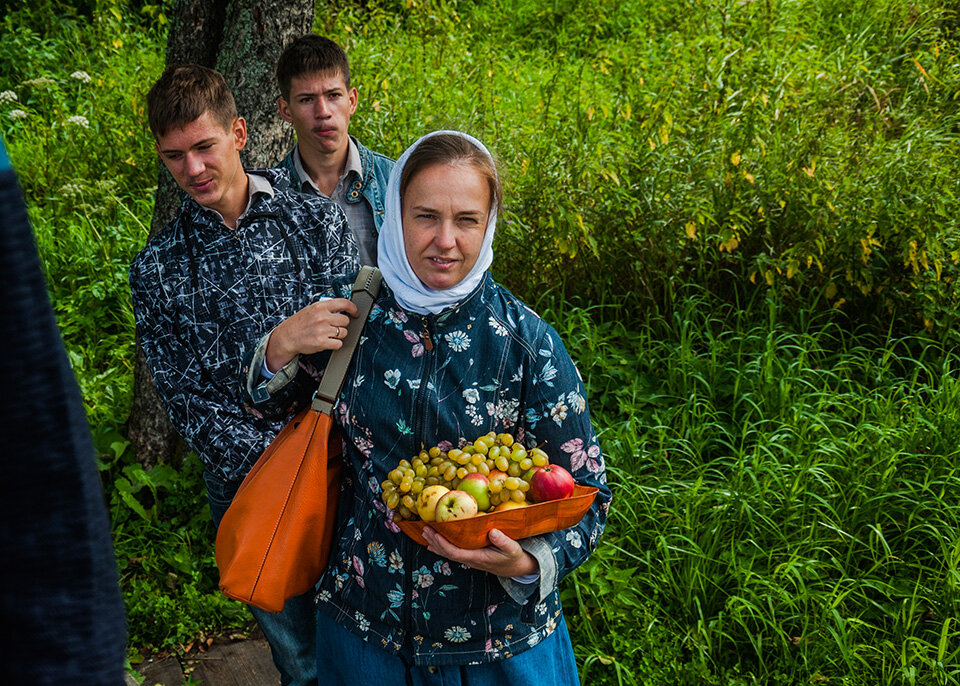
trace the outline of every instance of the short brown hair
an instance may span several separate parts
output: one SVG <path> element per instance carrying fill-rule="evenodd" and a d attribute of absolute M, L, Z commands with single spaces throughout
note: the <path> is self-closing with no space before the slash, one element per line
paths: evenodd
<path fill-rule="evenodd" d="M 403 168 L 400 180 L 400 193 L 401 199 L 413 178 L 421 171 L 436 164 L 453 164 L 464 163 L 470 165 L 487 180 L 490 189 L 491 207 L 500 207 L 502 202 L 502 185 L 494 161 L 478 147 L 464 137 L 457 135 L 444 133 L 432 136 L 423 141 L 412 151 Z"/>
<path fill-rule="evenodd" d="M 347 55 L 341 47 L 330 39 L 311 33 L 298 38 L 285 48 L 277 63 L 276 77 L 283 100 L 289 100 L 292 78 L 308 74 L 320 73 L 325 74 L 340 74 L 343 78 L 346 88 L 350 90 L 350 70 Z"/>
<path fill-rule="evenodd" d="M 219 72 L 197 64 L 169 65 L 147 94 L 148 122 L 153 135 L 158 138 L 174 128 L 181 128 L 201 117 L 208 110 L 216 122 L 227 129 L 238 116 L 234 98 L 223 77 Z"/>

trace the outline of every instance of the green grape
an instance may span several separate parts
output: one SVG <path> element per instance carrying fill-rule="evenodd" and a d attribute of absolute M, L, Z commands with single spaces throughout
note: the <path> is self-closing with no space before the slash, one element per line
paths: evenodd
<path fill-rule="evenodd" d="M 500 455 L 495 462 L 496 468 L 502 471 L 506 472 L 510 465 L 509 459 L 505 455 Z"/>
<path fill-rule="evenodd" d="M 407 493 L 412 489 L 413 477 L 404 477 L 399 486 L 399 490 L 404 493 Z"/>
<path fill-rule="evenodd" d="M 403 478 L 403 473 L 398 469 L 393 469 L 388 475 L 388 479 L 396 485 L 399 485 Z"/>
<path fill-rule="evenodd" d="M 464 465 L 470 462 L 474 454 L 465 452 L 461 452 L 455 460 L 455 464 Z"/>
<path fill-rule="evenodd" d="M 450 465 L 443 473 L 443 481 L 449 482 L 453 480 L 457 473 L 457 469 L 454 465 Z"/>
<path fill-rule="evenodd" d="M 531 458 L 527 457 L 520 461 L 519 460 L 519 465 L 522 471 L 526 471 L 533 467 L 533 462 Z"/>
<path fill-rule="evenodd" d="M 415 495 L 419 494 L 423 490 L 425 486 L 425 478 L 419 478 L 414 480 L 411 489 L 411 493 Z"/>
<path fill-rule="evenodd" d="M 398 468 L 402 470 L 413 468 L 411 464 L 408 460 L 404 459 L 403 459 L 399 461 Z"/>
<path fill-rule="evenodd" d="M 510 455 L 511 460 L 517 462 L 521 461 L 527 457 L 527 451 L 520 445 L 515 445 Z"/>
<path fill-rule="evenodd" d="M 534 466 L 540 467 L 544 466 L 548 464 L 548 459 L 545 453 L 537 452 L 531 453 L 532 457 L 531 458 Z"/>
<path fill-rule="evenodd" d="M 439 455 L 431 458 L 430 463 L 431 466 L 436 466 L 443 463 L 446 458 L 444 454 Z"/>
<path fill-rule="evenodd" d="M 514 441 L 514 437 L 508 433 L 502 433 L 497 436 L 498 443 L 504 447 L 509 448 L 513 445 Z"/>
<path fill-rule="evenodd" d="M 440 448 L 436 446 L 429 449 L 428 454 L 430 458 L 435 458 L 440 456 L 441 452 Z"/>
<path fill-rule="evenodd" d="M 499 445 L 495 445 L 490 447 L 487 453 L 487 458 L 495 460 L 501 453 L 501 449 Z"/>
<path fill-rule="evenodd" d="M 426 486 L 436 485 L 440 483 L 441 479 L 440 475 L 434 475 L 426 477 L 425 482 Z"/>
<path fill-rule="evenodd" d="M 485 476 L 489 475 L 491 470 L 487 462 L 484 462 L 477 466 L 477 471 Z"/>
<path fill-rule="evenodd" d="M 504 479 L 504 488 L 511 491 L 515 490 L 519 488 L 520 479 L 512 476 Z"/>
<path fill-rule="evenodd" d="M 401 518 L 405 520 L 412 520 L 416 518 L 415 514 L 408 508 L 401 504 L 397 511 Z"/>
<path fill-rule="evenodd" d="M 456 474 L 457 478 L 461 479 L 465 477 L 468 472 L 469 474 L 467 467 L 461 466 L 456 470 Z"/>
<path fill-rule="evenodd" d="M 395 509 L 400 502 L 400 494 L 396 492 L 392 492 L 389 496 L 386 501 L 387 507 L 390 509 Z"/>
<path fill-rule="evenodd" d="M 521 502 L 525 501 L 526 497 L 525 498 L 525 493 L 519 490 L 511 491 L 511 499 L 516 502 Z"/>
<path fill-rule="evenodd" d="M 507 470 L 508 475 L 514 477 L 519 477 L 522 473 L 523 470 L 521 470 L 519 464 L 516 462 L 511 462 Z"/>
<path fill-rule="evenodd" d="M 479 454 L 475 454 L 470 457 L 470 464 L 477 466 L 486 461 L 483 456 L 484 455 Z"/>
<path fill-rule="evenodd" d="M 412 495 L 404 495 L 401 499 L 401 503 L 410 510 L 414 510 L 416 508 L 416 504 L 415 500 Z"/>
<path fill-rule="evenodd" d="M 395 486 L 392 481 L 388 479 L 381 482 L 381 488 L 384 492 L 385 491 L 389 488 L 391 491 Z"/>
<path fill-rule="evenodd" d="M 529 491 L 530 487 L 530 486 L 529 482 L 521 479 L 519 483 L 519 487 L 518 487 L 520 491 L 525 493 Z"/>
<path fill-rule="evenodd" d="M 501 502 L 501 496 L 499 491 L 495 493 L 491 491 L 491 493 L 489 497 L 490 501 L 492 507 L 497 507 Z"/>
<path fill-rule="evenodd" d="M 427 475 L 428 469 L 427 465 L 422 463 L 415 468 L 415 473 L 417 477 L 423 477 Z"/>

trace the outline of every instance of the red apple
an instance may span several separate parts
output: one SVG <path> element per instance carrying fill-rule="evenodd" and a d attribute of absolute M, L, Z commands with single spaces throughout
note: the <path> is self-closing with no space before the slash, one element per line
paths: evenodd
<path fill-rule="evenodd" d="M 466 475 L 459 483 L 458 489 L 472 495 L 476 501 L 479 511 L 486 512 L 490 507 L 490 496 L 488 488 L 489 484 L 488 477 L 478 472 L 474 472 Z"/>
<path fill-rule="evenodd" d="M 561 466 L 549 464 L 538 469 L 530 479 L 530 494 L 534 502 L 542 502 L 570 497 L 574 493 L 575 482 L 571 474 Z"/>
<path fill-rule="evenodd" d="M 441 522 L 474 517 L 478 512 L 478 506 L 477 502 L 472 495 L 461 490 L 454 490 L 446 493 L 441 497 L 437 504 L 435 513 L 436 521 Z"/>

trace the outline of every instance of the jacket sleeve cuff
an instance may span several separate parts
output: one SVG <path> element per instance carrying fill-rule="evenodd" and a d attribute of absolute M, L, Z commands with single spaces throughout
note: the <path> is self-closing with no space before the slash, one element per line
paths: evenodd
<path fill-rule="evenodd" d="M 533 606 L 551 594 L 556 586 L 557 578 L 557 566 L 553 551 L 546 539 L 539 537 L 532 537 L 518 541 L 522 548 L 536 559 L 539 565 L 539 583 L 520 583 L 513 578 L 505 577 L 498 577 L 500 584 L 511 598 L 520 605 L 525 605 L 532 597 L 534 601 Z"/>
<path fill-rule="evenodd" d="M 297 373 L 299 362 L 298 354 L 272 377 L 268 379 L 261 373 L 266 367 L 265 357 L 271 331 L 259 340 L 254 351 L 246 381 L 247 391 L 253 402 L 257 403 L 266 401 L 275 393 L 293 380 Z"/>

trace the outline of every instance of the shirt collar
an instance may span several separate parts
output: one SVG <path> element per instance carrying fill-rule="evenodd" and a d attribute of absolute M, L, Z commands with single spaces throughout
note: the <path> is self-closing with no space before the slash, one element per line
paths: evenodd
<path fill-rule="evenodd" d="M 355 173 L 362 178 L 362 165 L 359 150 L 352 137 L 348 137 L 348 155 L 344 171 L 340 178 L 341 181 L 348 176 L 351 172 Z M 324 195 L 316 184 L 309 175 L 303 166 L 299 150 L 299 144 L 296 144 L 293 151 L 292 157 L 295 170 L 301 185 L 307 184 L 318 194 Z"/>
<path fill-rule="evenodd" d="M 244 210 L 238 218 L 238 221 L 248 214 L 253 205 L 255 197 L 259 195 L 266 195 L 271 198 L 275 197 L 275 191 L 269 179 L 256 173 L 248 173 L 248 202 Z M 201 209 L 211 213 L 218 218 L 220 222 L 225 223 L 221 214 L 212 208 L 198 205 Z"/>

